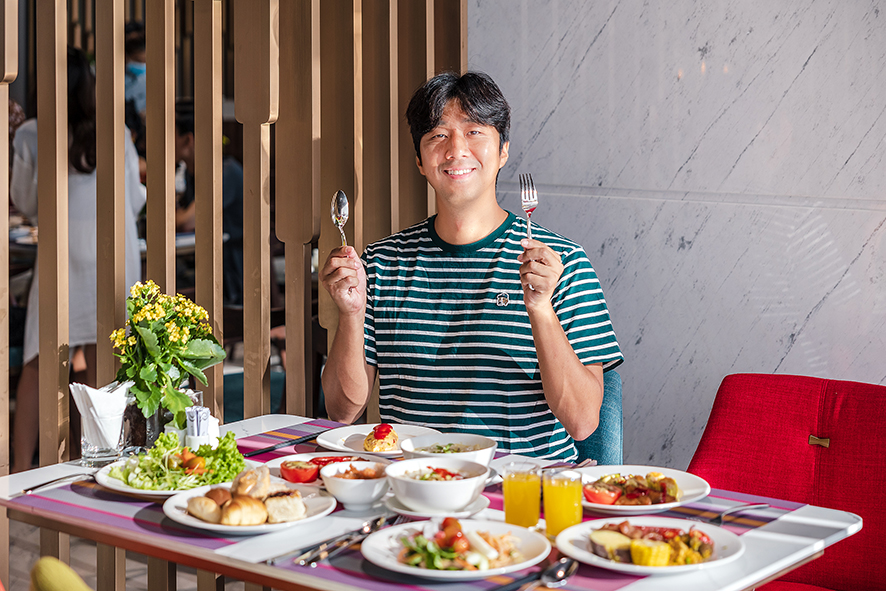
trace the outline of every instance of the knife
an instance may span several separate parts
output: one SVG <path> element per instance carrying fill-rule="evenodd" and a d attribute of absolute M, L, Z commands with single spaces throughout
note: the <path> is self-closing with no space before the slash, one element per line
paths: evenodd
<path fill-rule="evenodd" d="M 370 535 L 386 526 L 391 525 L 397 520 L 401 518 L 399 515 L 389 515 L 381 517 L 374 521 L 367 532 L 362 531 L 354 532 L 349 536 L 335 545 L 335 547 L 328 551 L 325 549 L 314 555 L 300 561 L 299 564 L 306 565 L 311 568 L 315 568 L 320 561 L 330 559 L 355 544 L 365 539 Z"/>
<path fill-rule="evenodd" d="M 307 435 L 292 439 L 284 440 L 270 446 L 264 448 L 253 450 L 243 454 L 244 459 L 250 457 L 273 451 L 287 446 L 300 444 L 314 439 L 324 432 L 334 429 L 335 428 L 327 428 L 312 434 Z"/>
<path fill-rule="evenodd" d="M 296 564 L 315 553 L 318 553 L 350 537 L 366 528 L 370 528 L 372 524 L 377 519 L 373 519 L 364 522 L 360 527 L 355 530 L 345 532 L 327 539 L 321 542 L 279 555 L 265 560 L 264 562 L 272 566 L 286 561 L 292 559 Z"/>

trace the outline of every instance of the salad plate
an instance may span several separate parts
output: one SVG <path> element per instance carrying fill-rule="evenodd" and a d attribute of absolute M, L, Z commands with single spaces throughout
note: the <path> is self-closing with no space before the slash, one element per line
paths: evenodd
<path fill-rule="evenodd" d="M 114 491 L 146 497 L 161 500 L 167 499 L 176 494 L 183 491 L 179 490 L 158 490 L 144 489 L 133 487 L 116 478 L 110 477 L 110 472 L 113 467 L 121 467 L 128 459 L 122 459 L 105 466 L 98 471 L 95 475 L 96 482 L 103 487 Z M 247 469 L 254 468 L 261 464 L 250 460 L 244 460 Z"/>
<path fill-rule="evenodd" d="M 300 491 L 307 510 L 305 518 L 295 521 L 272 524 L 267 523 L 258 525 L 244 526 L 237 526 L 209 523 L 196 518 L 187 513 L 188 499 L 195 496 L 202 496 L 215 485 L 208 485 L 179 493 L 167 499 L 163 505 L 163 511 L 166 516 L 180 524 L 199 529 L 207 530 L 232 535 L 252 535 L 273 532 L 317 520 L 331 513 L 336 506 L 336 500 L 329 494 L 316 488 L 286 482 L 287 487 Z"/>
<path fill-rule="evenodd" d="M 361 552 L 368 561 L 380 567 L 396 572 L 429 579 L 448 581 L 458 581 L 480 579 L 522 570 L 534 565 L 543 560 L 551 551 L 551 544 L 544 535 L 518 526 L 498 521 L 460 520 L 462 530 L 466 532 L 473 531 L 487 532 L 494 536 L 509 534 L 518 538 L 517 548 L 522 555 L 521 559 L 511 564 L 497 568 L 481 570 L 431 570 L 405 564 L 397 560 L 398 555 L 403 547 L 400 539 L 422 531 L 427 527 L 438 529 L 440 525 L 430 522 L 407 523 L 386 528 L 372 534 L 364 540 L 361 546 Z"/>
<path fill-rule="evenodd" d="M 601 465 L 575 469 L 582 474 L 583 485 L 589 484 L 604 476 L 611 474 L 636 475 L 644 476 L 650 472 L 658 472 L 667 477 L 673 478 L 682 492 L 682 496 L 679 501 L 649 505 L 611 505 L 589 502 L 583 498 L 582 503 L 585 508 L 601 514 L 626 516 L 633 515 L 645 515 L 662 512 L 703 499 L 710 494 L 711 486 L 703 479 L 690 473 L 674 469 L 637 465 Z"/>
<path fill-rule="evenodd" d="M 473 502 L 460 511 L 455 511 L 428 513 L 414 511 L 406 506 L 393 495 L 385 498 L 384 503 L 387 508 L 394 512 L 404 516 L 416 519 L 429 519 L 437 517 L 453 517 L 459 519 L 470 517 L 487 508 L 490 503 L 489 499 L 482 494 Z"/>
<path fill-rule="evenodd" d="M 308 462 L 316 458 L 343 457 L 357 457 L 361 460 L 377 462 L 383 464 L 390 464 L 391 461 L 366 452 L 352 452 L 348 453 L 340 452 L 315 452 L 309 453 L 293 454 L 276 458 L 265 463 L 265 465 L 269 468 L 271 476 L 282 478 L 280 466 L 283 462 L 294 461 Z M 310 482 L 298 483 L 306 486 L 323 487 L 322 479 L 318 476 L 316 479 Z M 327 463 L 323 463 L 318 466 L 323 467 Z"/>
<path fill-rule="evenodd" d="M 591 551 L 589 537 L 590 533 L 608 523 L 620 523 L 624 521 L 624 517 L 590 520 L 566 529 L 556 537 L 556 546 L 564 554 L 586 564 L 620 572 L 641 575 L 669 575 L 714 568 L 736 561 L 745 552 L 745 545 L 739 536 L 723 528 L 705 523 L 682 519 L 659 517 L 630 517 L 631 525 L 639 526 L 677 528 L 687 532 L 691 527 L 707 535 L 713 543 L 714 551 L 711 557 L 703 563 L 658 567 L 616 562 L 597 555 Z"/>
<path fill-rule="evenodd" d="M 334 429 L 321 433 L 316 439 L 317 444 L 323 447 L 334 451 L 363 453 L 375 456 L 394 457 L 402 455 L 399 445 L 395 450 L 384 452 L 369 452 L 364 449 L 363 444 L 366 437 L 379 423 L 369 424 L 351 425 Z M 400 440 L 423 435 L 440 434 L 440 431 L 426 427 L 395 423 L 391 423 Z"/>

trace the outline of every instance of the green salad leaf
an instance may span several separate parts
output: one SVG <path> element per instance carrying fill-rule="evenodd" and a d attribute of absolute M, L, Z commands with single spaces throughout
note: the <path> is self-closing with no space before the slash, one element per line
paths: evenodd
<path fill-rule="evenodd" d="M 143 454 L 131 455 L 124 463 L 112 467 L 108 476 L 117 479 L 134 488 L 145 490 L 159 490 L 180 491 L 207 485 L 231 481 L 238 474 L 246 468 L 245 460 L 237 448 L 233 433 L 229 432 L 220 438 L 218 446 L 214 449 L 209 445 L 201 445 L 193 454 L 205 459 L 204 471 L 200 473 L 193 471 L 189 474 L 182 464 L 182 454 L 184 449 L 179 443 L 178 434 L 166 433 L 160 435 L 153 447 Z"/>

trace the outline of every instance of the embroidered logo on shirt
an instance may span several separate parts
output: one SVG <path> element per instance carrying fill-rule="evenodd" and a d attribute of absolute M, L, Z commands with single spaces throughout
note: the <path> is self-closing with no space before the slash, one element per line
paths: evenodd
<path fill-rule="evenodd" d="M 496 305 L 500 307 L 506 307 L 509 303 L 509 294 L 502 292 L 504 293 L 499 293 L 496 297 Z"/>

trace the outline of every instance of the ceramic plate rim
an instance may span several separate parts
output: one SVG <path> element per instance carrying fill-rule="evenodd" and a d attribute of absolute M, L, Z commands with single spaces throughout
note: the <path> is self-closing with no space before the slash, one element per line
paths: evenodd
<path fill-rule="evenodd" d="M 380 423 L 352 425 L 335 428 L 321 433 L 316 439 L 317 444 L 327 449 L 349 453 L 362 453 L 385 457 L 394 457 L 402 455 L 402 450 L 398 449 L 386 452 L 372 452 L 351 448 L 344 445 L 343 441 L 347 439 L 350 435 L 357 434 L 367 435 L 372 429 Z M 397 423 L 390 423 L 402 438 L 407 438 L 427 434 L 442 434 L 438 430 L 428 427 Z"/>
<path fill-rule="evenodd" d="M 669 575 L 719 567 L 737 560 L 745 551 L 745 544 L 738 535 L 726 529 L 711 524 L 685 519 L 654 516 L 632 516 L 630 520 L 633 525 L 660 527 L 677 527 L 684 530 L 694 527 L 710 536 L 715 544 L 715 553 L 726 544 L 730 552 L 725 556 L 697 564 L 662 567 L 655 567 L 615 562 L 593 554 L 590 550 L 580 547 L 571 541 L 576 538 L 586 540 L 591 530 L 597 529 L 608 523 L 619 523 L 625 520 L 622 516 L 590 520 L 566 529 L 556 537 L 556 546 L 562 553 L 586 564 L 624 573 L 648 575 Z"/>
<path fill-rule="evenodd" d="M 334 510 L 337 503 L 334 497 L 328 493 L 315 487 L 306 487 L 277 479 L 273 481 L 283 482 L 291 489 L 299 490 L 305 498 L 308 495 L 318 495 L 325 501 L 325 505 L 316 513 L 307 515 L 304 519 L 276 524 L 264 524 L 249 526 L 230 526 L 205 522 L 187 514 L 182 508 L 182 503 L 185 507 L 188 499 L 193 496 L 200 496 L 215 485 L 208 485 L 181 492 L 171 497 L 163 503 L 163 513 L 172 520 L 182 525 L 198 529 L 232 535 L 253 535 L 278 531 L 297 525 L 308 523 L 326 516 Z M 311 503 L 312 499 L 304 499 L 309 512 Z"/>
<path fill-rule="evenodd" d="M 640 465 L 599 465 L 580 468 L 575 469 L 583 474 L 583 484 L 587 484 L 606 474 L 621 473 L 640 474 L 644 475 L 649 472 L 660 472 L 666 476 L 673 477 L 684 492 L 683 496 L 679 501 L 654 505 L 605 505 L 597 503 L 591 503 L 582 498 L 583 507 L 597 513 L 612 515 L 644 515 L 666 511 L 670 509 L 698 501 L 708 496 L 711 491 L 710 485 L 702 478 L 688 472 L 674 469 Z"/>
<path fill-rule="evenodd" d="M 95 474 L 95 480 L 99 485 L 112 491 L 158 499 L 165 499 L 185 491 L 179 490 L 151 490 L 135 488 L 115 478 L 110 477 L 109 473 L 112 467 L 117 466 L 127 461 L 129 458 L 122 458 L 99 469 Z M 259 463 L 244 458 L 247 469 L 257 467 Z"/>
<path fill-rule="evenodd" d="M 368 561 L 387 570 L 426 579 L 459 581 L 481 579 L 526 569 L 544 560 L 551 552 L 551 544 L 543 534 L 500 521 L 460 519 L 464 531 L 480 530 L 489 531 L 497 536 L 509 531 L 520 536 L 522 544 L 529 540 L 541 544 L 541 551 L 520 563 L 494 569 L 479 571 L 437 571 L 408 566 L 397 562 L 395 554 L 387 546 L 392 538 L 408 528 L 423 528 L 427 522 L 416 522 L 406 523 L 386 528 L 367 537 L 361 545 L 361 552 Z"/>
<path fill-rule="evenodd" d="M 450 516 L 459 519 L 463 519 L 474 515 L 489 507 L 490 501 L 485 495 L 480 494 L 477 499 L 460 511 L 449 511 L 433 513 L 427 513 L 418 511 L 414 511 L 405 506 L 394 494 L 384 498 L 384 503 L 387 508 L 394 512 L 407 517 L 419 519 L 430 519 Z M 475 505 L 479 505 L 476 509 L 472 510 L 470 508 Z"/>
<path fill-rule="evenodd" d="M 303 458 L 327 457 L 336 455 L 343 456 L 361 456 L 361 461 L 371 461 L 387 465 L 393 461 L 368 452 L 350 452 L 328 451 L 326 452 L 311 452 L 307 453 L 291 454 L 270 460 L 264 464 L 271 470 L 271 475 L 275 477 L 282 478 L 279 472 L 280 465 L 285 461 L 304 461 Z M 296 484 L 325 488 L 318 471 L 318 478 L 312 482 L 300 483 Z M 278 473 L 274 473 L 275 468 Z"/>

